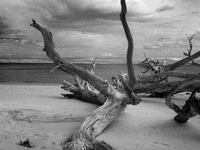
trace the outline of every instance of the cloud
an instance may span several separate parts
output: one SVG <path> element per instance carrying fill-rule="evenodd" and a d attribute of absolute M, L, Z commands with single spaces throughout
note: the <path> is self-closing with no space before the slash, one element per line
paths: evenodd
<path fill-rule="evenodd" d="M 9 28 L 5 21 L 5 18 L 0 16 L 0 37 L 7 32 L 8 28 Z"/>
<path fill-rule="evenodd" d="M 26 30 L 29 34 L 30 37 L 31 31 L 27 29 L 32 18 L 44 24 L 45 24 L 51 28 L 65 28 L 67 27 L 72 28 L 76 28 L 81 26 L 88 25 L 86 26 L 96 25 L 108 24 L 109 21 L 119 21 L 120 7 L 120 1 L 114 0 L 75 0 L 77 1 L 69 0 L 47 0 L 49 1 L 43 0 L 17 0 L 13 1 L 1 0 L 0 6 L 1 6 L 0 14 L 4 16 L 10 27 L 17 30 Z M 153 19 L 149 18 L 144 17 L 149 14 L 149 10 L 142 7 L 146 7 L 145 4 L 137 0 L 135 1 L 127 0 L 128 10 L 127 17 L 131 20 L 137 22 L 147 22 Z M 99 24 L 99 20 L 102 22 Z"/>
<path fill-rule="evenodd" d="M 35 31 L 31 30 L 29 25 L 32 18 L 52 28 L 81 28 L 84 26 L 90 27 L 91 26 L 97 26 L 105 24 L 108 24 L 109 21 L 115 20 L 119 20 L 119 16 L 120 8 L 119 1 L 111 0 L 107 0 L 106 2 L 102 0 L 75 0 L 77 1 L 69 0 L 47 0 L 49 1 L 43 0 L 17 0 L 13 1 L 1 0 L 0 6 L 1 8 L 0 13 L 0 17 L 5 18 L 5 21 L 11 29 L 26 32 L 27 36 L 35 35 Z M 102 20 L 100 24 L 99 20 Z M 1 26 L 1 31 L 3 31 L 2 28 Z"/>
<path fill-rule="evenodd" d="M 41 20 L 53 26 L 54 24 L 56 27 L 57 22 L 67 23 L 69 25 L 68 26 L 78 22 L 78 23 L 82 22 L 86 23 L 90 22 L 94 22 L 99 19 L 106 20 L 119 20 L 119 16 L 121 8 L 120 3 L 120 1 L 112 0 L 78 0 L 74 1 L 70 0 L 47 0 L 49 1 L 43 0 L 31 0 L 27 1 L 23 0 L 23 1 L 27 6 L 28 13 L 33 12 L 37 13 L 38 16 L 40 16 Z M 135 17 L 137 18 L 141 18 L 146 15 L 150 14 L 149 9 L 145 9 L 144 10 L 145 4 L 138 1 L 127 0 L 127 4 L 129 9 L 127 15 L 127 17 L 131 18 Z M 139 20 L 141 19 L 136 19 Z"/>
<path fill-rule="evenodd" d="M 11 50 L 18 46 L 17 50 L 15 54 L 24 55 L 31 57 L 36 56 L 40 56 L 43 45 L 41 44 L 43 40 L 41 34 L 29 26 L 32 18 L 38 22 L 50 27 L 53 34 L 56 47 L 63 56 L 83 56 L 96 57 L 96 55 L 109 55 L 113 56 L 126 54 L 127 42 L 119 19 L 120 9 L 120 0 L 47 0 L 16 0 L 12 1 L 6 0 L 0 0 L 0 33 L 9 36 L 14 36 L 21 37 L 21 44 L 17 43 L 7 44 L 7 49 Z M 179 42 L 173 43 L 171 42 L 182 37 L 186 37 L 187 33 L 198 29 L 200 22 L 198 18 L 198 9 L 194 1 L 178 0 L 180 1 L 170 0 L 126 0 L 128 9 L 127 18 L 130 28 L 133 34 L 135 47 L 136 56 L 143 56 L 143 52 L 148 53 L 148 49 L 153 51 L 149 52 L 153 55 L 172 55 L 167 53 L 168 50 L 173 48 Z M 184 15 L 193 12 L 193 16 Z M 166 50 L 166 53 L 162 53 L 162 49 Z M 160 53 L 155 53 L 157 49 Z M 174 38 L 171 40 L 167 37 Z M 29 43 L 24 41 L 25 38 Z M 193 5 L 186 5 L 189 3 Z M 32 43 L 30 47 L 30 40 Z M 179 14 L 185 14 L 182 16 Z"/>
<path fill-rule="evenodd" d="M 0 39 L 10 39 L 19 40 L 23 39 L 24 36 L 21 34 L 19 30 L 13 30 L 9 24 L 6 20 L 6 18 L 0 16 Z"/>
<path fill-rule="evenodd" d="M 71 56 L 79 56 L 90 57 L 103 56 L 106 54 L 114 55 L 118 55 L 119 54 L 123 44 L 123 40 L 117 36 L 112 34 L 107 33 L 107 34 L 94 33 L 90 32 L 74 31 L 69 31 L 61 30 L 55 34 L 54 35 L 54 40 L 56 44 L 57 49 L 59 53 L 60 54 L 65 57 L 70 55 Z"/>
<path fill-rule="evenodd" d="M 41 0 L 30 0 L 28 1 L 24 1 L 25 4 L 28 5 L 30 10 L 33 11 L 38 12 L 43 21 L 62 21 L 64 20 L 69 22 L 73 22 L 79 20 L 79 21 L 83 20 L 85 21 L 97 19 L 99 18 L 104 19 L 116 19 L 115 14 L 117 13 L 117 9 L 115 8 L 116 4 L 116 1 L 110 0 L 106 1 L 98 0 L 94 1 L 94 0 L 89 1 L 87 0 L 75 0 L 77 1 L 68 0 L 62 1 L 64 0 L 47 0 L 49 1 Z"/>
<path fill-rule="evenodd" d="M 161 12 L 168 11 L 174 9 L 174 6 L 170 6 L 169 4 L 166 4 L 156 9 L 156 12 Z"/>
<path fill-rule="evenodd" d="M 198 16 L 200 13 L 200 11 L 194 11 L 190 13 L 195 15 L 197 14 Z"/>

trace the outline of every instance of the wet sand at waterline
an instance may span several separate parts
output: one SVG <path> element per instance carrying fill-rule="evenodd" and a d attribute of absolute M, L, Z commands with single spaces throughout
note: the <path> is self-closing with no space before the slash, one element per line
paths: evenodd
<path fill-rule="evenodd" d="M 85 117 L 91 113 L 91 111 L 97 108 L 97 106 L 74 99 L 67 99 L 62 97 L 60 93 L 67 93 L 62 90 L 58 84 L 43 84 L 6 83 L 2 83 L 0 86 L 0 93 L 1 97 L 0 102 L 0 150 L 27 150 L 28 148 L 18 145 L 20 139 L 23 140 L 30 139 L 35 147 L 31 150 L 62 150 L 60 143 L 70 136 L 73 132 L 79 128 Z M 200 137 L 200 120 L 199 116 L 192 118 L 185 124 L 179 124 L 172 120 L 176 114 L 164 104 L 164 99 L 158 98 L 149 98 L 145 95 L 141 95 L 143 100 L 138 106 L 128 106 L 126 110 L 119 115 L 103 132 L 100 136 L 97 137 L 98 140 L 103 140 L 119 150 L 189 150 L 195 150 L 199 149 Z M 189 95 L 185 93 L 174 95 L 173 99 L 178 105 L 182 105 Z"/>

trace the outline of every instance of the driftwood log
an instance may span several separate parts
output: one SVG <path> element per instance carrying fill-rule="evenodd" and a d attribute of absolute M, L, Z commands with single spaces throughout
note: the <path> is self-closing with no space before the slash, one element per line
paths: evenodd
<path fill-rule="evenodd" d="M 132 37 L 126 20 L 126 15 L 127 9 L 125 0 L 121 0 L 121 12 L 120 16 L 128 42 L 127 59 L 132 59 L 127 61 L 129 80 L 127 81 L 122 77 L 123 84 L 125 91 L 121 91 L 117 90 L 114 86 L 105 81 L 91 72 L 85 69 L 79 67 L 62 59 L 59 55 L 55 50 L 55 46 L 53 41 L 53 37 L 51 31 L 46 27 L 38 23 L 34 19 L 31 25 L 37 29 L 42 33 L 44 41 L 44 47 L 43 51 L 45 51 L 47 55 L 54 63 L 56 67 L 61 70 L 74 76 L 77 76 L 84 81 L 88 83 L 92 86 L 98 91 L 105 97 L 103 105 L 99 107 L 90 114 L 85 120 L 79 129 L 79 130 L 75 131 L 73 135 L 63 142 L 63 149 L 66 150 L 104 150 L 102 149 L 109 150 L 114 149 L 109 145 L 102 141 L 98 141 L 95 139 L 106 127 L 111 122 L 125 109 L 128 104 L 136 105 L 142 100 L 133 93 L 133 88 L 135 84 L 135 77 L 132 63 L 133 43 Z M 81 86 L 77 85 L 77 87 L 81 89 Z M 73 86 L 69 86 L 71 91 Z M 73 90 L 75 91 L 76 86 Z"/>
<path fill-rule="evenodd" d="M 166 105 L 177 113 L 177 116 L 173 119 L 179 123 L 183 123 L 187 122 L 190 117 L 193 117 L 199 114 L 200 105 L 200 101 L 196 96 L 196 92 L 200 92 L 200 73 L 196 74 L 189 74 L 173 72 L 175 69 L 189 63 L 191 61 L 193 65 L 195 65 L 200 66 L 199 64 L 194 62 L 195 59 L 200 57 L 200 51 L 192 55 L 192 47 L 193 49 L 192 39 L 194 38 L 195 34 L 190 37 L 188 37 L 189 45 L 188 53 L 182 53 L 187 57 L 181 60 L 169 65 L 163 65 L 158 62 L 160 61 L 154 61 L 147 58 L 141 63 L 140 67 L 144 68 L 145 69 L 144 74 L 148 71 L 155 72 L 151 75 L 145 76 L 139 78 L 138 83 L 139 83 L 134 90 L 135 93 L 150 93 L 154 95 L 156 97 L 165 97 Z M 185 105 L 181 108 L 172 102 L 172 95 L 181 92 L 192 92 L 190 98 L 186 101 Z M 169 77 L 172 77 L 179 78 L 179 80 L 171 81 L 168 80 Z"/>

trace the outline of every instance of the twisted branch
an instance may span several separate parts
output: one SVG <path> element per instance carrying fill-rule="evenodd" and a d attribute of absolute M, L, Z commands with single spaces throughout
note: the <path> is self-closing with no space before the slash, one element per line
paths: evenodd
<path fill-rule="evenodd" d="M 121 22 L 123 26 L 126 37 L 128 42 L 128 46 L 126 59 L 127 63 L 127 67 L 129 79 L 129 83 L 128 83 L 131 89 L 133 89 L 136 83 L 136 79 L 133 67 L 132 56 L 133 58 L 133 49 L 134 47 L 132 35 L 129 28 L 128 24 L 126 20 L 126 17 L 127 9 L 125 0 L 121 0 L 121 12 L 120 16 Z"/>

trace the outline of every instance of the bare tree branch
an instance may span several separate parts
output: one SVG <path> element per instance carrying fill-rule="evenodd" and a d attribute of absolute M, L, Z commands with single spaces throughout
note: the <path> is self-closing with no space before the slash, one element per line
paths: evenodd
<path fill-rule="evenodd" d="M 194 33 L 191 37 L 188 37 L 189 46 L 188 53 L 184 53 L 186 52 L 182 53 L 186 56 L 190 57 L 191 60 L 193 65 L 195 65 L 200 66 L 200 64 L 196 63 L 192 57 L 191 58 L 193 47 L 192 41 L 195 35 Z"/>
<path fill-rule="evenodd" d="M 192 61 L 193 64 L 196 65 L 200 66 L 199 64 L 194 62 L 194 59 L 198 58 L 199 56 L 200 58 L 200 51 L 199 51 L 192 55 L 193 46 L 192 41 L 195 35 L 196 34 L 192 35 L 191 37 L 188 37 L 189 45 L 188 53 L 184 53 L 186 52 L 182 53 L 186 56 L 188 56 L 186 58 L 182 59 L 181 60 L 176 62 L 176 63 L 169 65 L 163 69 L 165 70 L 163 71 L 172 71 L 179 67 L 184 65 L 191 61 Z"/>
<path fill-rule="evenodd" d="M 121 22 L 123 26 L 126 37 L 128 42 L 127 57 L 127 67 L 129 79 L 129 87 L 130 85 L 131 89 L 133 89 L 136 83 L 136 78 L 134 72 L 132 60 L 133 52 L 134 45 L 133 43 L 133 39 L 128 25 L 126 19 L 127 8 L 126 5 L 125 0 L 121 0 L 121 12 L 120 16 Z"/>
<path fill-rule="evenodd" d="M 37 24 L 35 20 L 32 21 L 34 22 L 30 25 L 32 26 L 39 30 L 42 33 L 44 41 L 44 50 L 49 58 L 53 61 L 56 66 L 61 66 L 58 68 L 72 75 L 78 75 L 81 79 L 86 81 L 92 85 L 99 91 L 103 94 L 107 95 L 111 95 L 109 94 L 115 91 L 115 90 L 111 85 L 102 79 L 90 72 L 78 66 L 65 61 L 65 60 L 61 58 L 54 48 L 55 48 L 51 31 L 46 27 L 38 23 Z"/>

